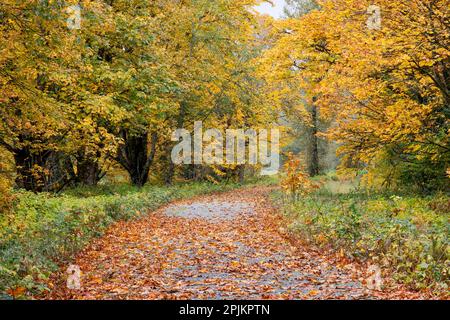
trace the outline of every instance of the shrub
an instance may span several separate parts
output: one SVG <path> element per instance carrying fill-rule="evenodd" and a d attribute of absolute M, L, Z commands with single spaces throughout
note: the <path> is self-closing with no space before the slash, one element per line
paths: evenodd
<path fill-rule="evenodd" d="M 300 196 L 304 196 L 310 193 L 319 188 L 319 184 L 311 180 L 307 172 L 305 167 L 300 159 L 295 157 L 292 153 L 289 153 L 288 158 L 284 166 L 284 176 L 281 182 L 281 185 L 284 191 L 294 199 L 296 199 Z"/>

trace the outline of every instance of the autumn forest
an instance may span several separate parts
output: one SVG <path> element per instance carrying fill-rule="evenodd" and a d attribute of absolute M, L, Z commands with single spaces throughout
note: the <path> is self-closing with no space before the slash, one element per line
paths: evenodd
<path fill-rule="evenodd" d="M 156 0 L 1 0 L 0 13 L 0 300 L 7 299 L 165 299 L 269 299 L 295 300 L 332 299 L 449 299 L 450 275 L 450 3 L 446 0 Z M 283 7 L 280 18 L 264 14 L 257 7 L 263 5 Z"/>

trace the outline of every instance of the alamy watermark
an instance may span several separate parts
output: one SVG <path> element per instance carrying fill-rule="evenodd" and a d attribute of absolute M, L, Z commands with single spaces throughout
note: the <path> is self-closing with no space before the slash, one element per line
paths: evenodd
<path fill-rule="evenodd" d="M 67 28 L 73 30 L 77 30 L 81 29 L 81 6 L 79 5 L 73 5 L 66 8 L 67 15 L 68 14 L 69 15 L 66 21 Z"/>
<path fill-rule="evenodd" d="M 369 16 L 366 23 L 368 29 L 371 30 L 380 30 L 381 28 L 382 21 L 381 14 L 381 9 L 379 6 L 375 5 L 370 5 L 367 10 L 367 13 Z"/>
<path fill-rule="evenodd" d="M 381 291 L 383 287 L 383 283 L 382 274 L 380 267 L 376 265 L 373 265 L 369 266 L 368 271 L 369 276 L 366 280 L 367 285 L 368 289 L 374 290 Z"/>
<path fill-rule="evenodd" d="M 380 30 L 382 25 L 382 21 L 381 8 L 377 5 L 370 5 L 367 9 L 366 14 L 369 16 L 366 22 L 366 25 L 369 30 Z M 67 28 L 73 30 L 77 30 L 81 29 L 81 5 L 77 4 L 65 8 L 66 13 L 69 15 L 66 21 Z M 359 12 L 360 14 L 364 12 Z"/>
<path fill-rule="evenodd" d="M 280 131 L 277 129 L 271 129 L 269 135 L 269 130 L 263 129 L 258 130 L 252 129 L 230 129 L 226 130 L 224 135 L 222 131 L 218 129 L 209 129 L 203 132 L 203 123 L 198 121 L 194 123 L 193 138 L 191 132 L 185 129 L 178 129 L 173 132 L 172 137 L 172 141 L 180 141 L 173 149 L 171 155 L 172 162 L 177 165 L 184 164 L 228 165 L 242 165 L 244 164 L 255 165 L 259 164 L 263 166 L 261 173 L 263 175 L 272 175 L 277 174 L 280 167 Z"/>
<path fill-rule="evenodd" d="M 77 265 L 70 265 L 67 269 L 66 271 L 68 275 L 67 276 L 67 280 L 66 285 L 68 289 L 73 290 L 80 290 L 81 288 L 81 271 L 79 266 Z"/>

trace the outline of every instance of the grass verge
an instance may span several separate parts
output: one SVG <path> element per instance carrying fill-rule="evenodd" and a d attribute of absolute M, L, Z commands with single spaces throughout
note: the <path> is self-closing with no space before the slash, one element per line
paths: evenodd
<path fill-rule="evenodd" d="M 398 282 L 414 289 L 431 289 L 437 294 L 447 294 L 450 283 L 450 251 L 449 242 L 450 226 L 449 222 L 450 196 L 442 194 L 425 197 L 414 195 L 372 194 L 355 190 L 344 193 L 332 193 L 328 187 L 315 193 L 293 201 L 278 194 L 275 198 L 281 201 L 289 226 L 290 232 L 306 242 L 321 247 L 327 247 L 343 254 L 350 258 L 377 264 Z"/>

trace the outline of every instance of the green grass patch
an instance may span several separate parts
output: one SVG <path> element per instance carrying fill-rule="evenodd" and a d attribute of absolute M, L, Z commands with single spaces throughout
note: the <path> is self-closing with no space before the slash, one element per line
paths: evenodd
<path fill-rule="evenodd" d="M 431 288 L 445 293 L 449 287 L 450 261 L 449 234 L 450 229 L 449 218 L 450 197 L 443 194 L 425 197 L 415 195 L 371 194 L 356 190 L 350 191 L 345 187 L 345 192 L 331 192 L 329 188 L 324 188 L 316 193 L 293 202 L 280 194 L 276 197 L 283 202 L 284 211 L 290 222 L 289 229 L 307 242 L 339 250 L 343 249 L 348 256 L 364 261 L 370 260 L 391 271 L 396 280 L 415 289 Z"/>

